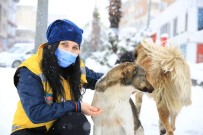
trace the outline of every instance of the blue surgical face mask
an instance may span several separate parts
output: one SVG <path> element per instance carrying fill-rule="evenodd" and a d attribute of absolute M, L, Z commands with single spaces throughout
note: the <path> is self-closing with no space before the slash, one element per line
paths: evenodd
<path fill-rule="evenodd" d="M 59 66 L 66 68 L 67 67 L 71 65 L 72 64 L 74 64 L 78 55 L 70 52 L 68 51 L 62 50 L 64 49 L 57 48 L 57 50 L 55 52 L 56 58 L 57 56 Z"/>

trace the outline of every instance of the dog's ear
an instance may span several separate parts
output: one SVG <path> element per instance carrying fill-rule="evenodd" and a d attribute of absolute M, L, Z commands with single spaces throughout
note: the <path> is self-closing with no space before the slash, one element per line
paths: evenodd
<path fill-rule="evenodd" d="M 140 50 L 142 47 L 142 46 L 139 42 L 138 46 L 137 44 L 134 50 L 134 58 L 135 60 L 133 61 L 136 61 L 138 56 L 138 54 Z"/>
<path fill-rule="evenodd" d="M 123 76 L 123 84 L 126 85 L 131 85 L 133 77 L 136 71 L 137 70 L 127 69 L 129 68 L 124 68 L 122 72 Z"/>
<path fill-rule="evenodd" d="M 134 58 L 136 61 L 138 54 L 138 52 L 136 48 L 134 51 Z"/>
<path fill-rule="evenodd" d="M 106 90 L 107 85 L 106 80 L 105 82 L 106 78 L 105 76 L 104 78 L 102 78 L 99 80 L 98 81 L 96 84 L 95 89 L 100 92 L 104 92 L 105 88 Z"/>

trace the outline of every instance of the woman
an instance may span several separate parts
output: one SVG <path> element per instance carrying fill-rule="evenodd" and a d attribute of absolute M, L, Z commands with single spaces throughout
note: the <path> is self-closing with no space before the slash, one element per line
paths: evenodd
<path fill-rule="evenodd" d="M 17 89 L 20 99 L 16 112 L 14 116 L 11 135 L 83 135 L 88 135 L 90 132 L 90 124 L 85 116 L 85 115 L 96 116 L 102 112 L 101 109 L 92 106 L 86 103 L 81 102 L 81 91 L 83 87 L 94 89 L 95 83 L 103 74 L 99 73 L 96 73 L 84 66 L 79 56 L 80 50 L 80 46 L 82 39 L 82 30 L 72 22 L 64 19 L 65 20 L 56 20 L 48 27 L 46 35 L 48 42 L 40 46 L 36 54 L 35 54 L 22 63 L 17 70 L 14 76 L 14 83 Z"/>

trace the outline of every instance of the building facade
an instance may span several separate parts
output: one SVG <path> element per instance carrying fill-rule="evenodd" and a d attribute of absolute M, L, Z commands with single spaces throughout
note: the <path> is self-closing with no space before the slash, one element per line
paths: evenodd
<path fill-rule="evenodd" d="M 15 37 L 16 25 L 17 27 L 16 23 L 15 19 L 16 19 L 15 15 L 16 11 L 16 4 L 20 1 L 18 0 L 1 0 L 0 3 L 0 50 L 4 50 L 10 47 L 15 41 Z"/>
<path fill-rule="evenodd" d="M 203 62 L 203 9 L 203 1 L 201 0 L 177 0 L 152 20 L 151 21 L 150 28 L 154 31 L 156 31 L 156 36 L 158 40 L 158 41 L 165 35 L 167 35 L 167 38 L 173 43 L 180 47 L 181 50 L 183 55 L 188 62 L 195 63 L 199 63 Z"/>
<path fill-rule="evenodd" d="M 159 5 L 160 7 L 160 0 L 129 0 L 122 4 L 122 16 L 119 27 L 122 29 L 126 27 L 133 27 L 137 28 L 138 32 L 139 31 L 143 29 L 145 29 L 149 26 L 147 26 L 150 20 L 150 19 L 154 18 L 158 13 L 159 15 L 160 10 Z"/>
<path fill-rule="evenodd" d="M 199 63 L 203 62 L 203 4 L 203 0 L 151 0 L 147 0 L 142 6 L 138 8 L 138 2 L 142 0 L 129 0 L 123 6 L 123 12 L 124 10 L 122 21 L 120 24 L 120 28 L 129 27 L 133 27 L 137 28 L 138 33 L 145 31 L 148 27 L 152 33 L 153 32 L 151 36 L 155 37 L 156 42 L 161 42 L 166 39 L 176 45 L 180 47 L 183 55 L 188 62 L 195 63 Z M 140 13 L 140 17 L 133 17 L 137 12 Z M 132 8 L 127 9 L 127 3 Z M 150 10 L 146 11 L 144 10 L 149 9 L 149 5 L 152 6 Z M 147 26 L 147 18 L 149 18 L 149 23 Z M 147 2 L 148 4 L 148 9 L 147 6 Z M 149 3 L 151 1 L 151 5 Z M 131 15 L 131 17 L 128 16 Z"/>
<path fill-rule="evenodd" d="M 16 31 L 16 36 L 15 41 L 18 42 L 30 42 L 34 43 L 35 39 L 36 24 L 36 20 L 37 10 L 35 6 L 25 5 L 19 5 L 17 6 L 16 19 L 17 28 Z"/>

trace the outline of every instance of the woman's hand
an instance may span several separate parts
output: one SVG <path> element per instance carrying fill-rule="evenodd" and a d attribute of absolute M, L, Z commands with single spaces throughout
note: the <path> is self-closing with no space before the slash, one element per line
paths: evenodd
<path fill-rule="evenodd" d="M 83 113 L 88 116 L 96 116 L 102 113 L 102 110 L 100 108 L 96 108 L 86 103 L 81 102 L 81 109 L 82 113 Z"/>

